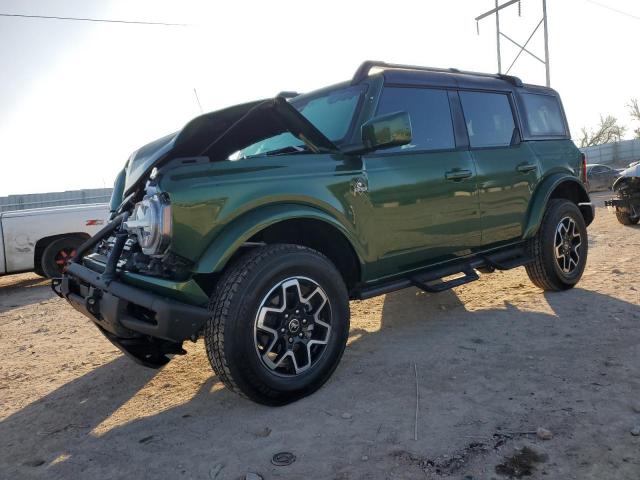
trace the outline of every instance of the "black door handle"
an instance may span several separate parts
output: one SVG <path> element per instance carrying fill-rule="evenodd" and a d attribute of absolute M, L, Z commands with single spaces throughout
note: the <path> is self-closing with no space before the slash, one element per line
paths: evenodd
<path fill-rule="evenodd" d="M 537 165 L 533 164 L 522 164 L 517 166 L 517 171 L 521 173 L 527 173 L 529 172 L 537 169 Z"/>
<path fill-rule="evenodd" d="M 465 179 L 470 177 L 474 174 L 472 171 L 464 169 L 458 169 L 445 172 L 445 178 L 448 180 L 457 181 Z"/>

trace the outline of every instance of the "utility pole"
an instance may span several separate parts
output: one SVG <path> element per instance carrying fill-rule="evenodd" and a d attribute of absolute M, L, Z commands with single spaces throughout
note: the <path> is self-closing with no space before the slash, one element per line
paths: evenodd
<path fill-rule="evenodd" d="M 540 62 L 545 65 L 546 79 L 546 86 L 550 87 L 549 49 L 548 42 L 548 30 L 547 17 L 546 0 L 542 0 L 543 17 L 524 44 L 522 45 L 511 38 L 500 30 L 499 12 L 503 9 L 517 3 L 519 8 L 517 13 L 521 14 L 521 0 L 510 0 L 501 5 L 499 4 L 499 0 L 495 0 L 495 8 L 484 13 L 475 18 L 477 25 L 477 30 L 479 35 L 479 21 L 491 15 L 496 14 L 496 35 L 497 51 L 498 73 L 502 73 L 501 36 L 521 49 L 520 50 L 505 73 L 508 74 L 520 56 L 523 52 L 527 53 Z M 543 59 L 531 52 L 527 47 L 530 41 L 541 25 L 543 25 L 545 54 Z"/>
<path fill-rule="evenodd" d="M 542 0 L 543 11 L 544 31 L 545 60 L 546 74 L 546 86 L 550 88 L 550 73 L 549 58 L 548 35 L 547 13 L 546 6 L 546 0 Z"/>
<path fill-rule="evenodd" d="M 495 0 L 496 25 L 496 33 L 497 53 L 498 73 L 502 74 L 501 61 L 501 54 L 500 37 L 500 33 L 499 10 L 499 5 L 498 0 Z"/>

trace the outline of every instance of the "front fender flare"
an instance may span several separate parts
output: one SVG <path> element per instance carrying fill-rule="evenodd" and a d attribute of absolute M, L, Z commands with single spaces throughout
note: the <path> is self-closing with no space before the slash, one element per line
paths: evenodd
<path fill-rule="evenodd" d="M 251 237 L 267 227 L 285 220 L 298 219 L 314 219 L 322 221 L 334 227 L 344 235 L 348 242 L 352 245 L 361 264 L 363 264 L 364 253 L 355 240 L 355 235 L 346 228 L 340 221 L 330 214 L 322 210 L 308 206 L 296 204 L 279 204 L 265 206 L 248 212 L 235 219 L 221 231 L 207 248 L 198 260 L 194 269 L 194 273 L 211 273 L 221 271 L 235 252 Z"/>
<path fill-rule="evenodd" d="M 536 234 L 541 223 L 549 200 L 558 187 L 565 182 L 569 182 L 576 185 L 579 193 L 578 203 L 590 203 L 590 198 L 582 182 L 577 177 L 562 173 L 556 173 L 542 180 L 536 189 L 533 194 L 528 213 L 526 225 L 523 234 L 523 239 L 527 239 L 532 237 Z M 592 209 L 588 204 L 584 206 Z M 589 219 L 586 219 L 589 225 Z"/>

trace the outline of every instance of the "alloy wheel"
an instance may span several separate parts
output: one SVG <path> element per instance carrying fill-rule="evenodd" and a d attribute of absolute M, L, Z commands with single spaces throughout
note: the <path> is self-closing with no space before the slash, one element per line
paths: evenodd
<path fill-rule="evenodd" d="M 331 332 L 331 306 L 326 293 L 314 280 L 304 277 L 291 277 L 274 286 L 263 299 L 259 307 L 254 324 L 254 339 L 257 354 L 265 366 L 273 373 L 284 376 L 296 376 L 308 370 L 318 362 L 326 349 Z"/>
<path fill-rule="evenodd" d="M 68 248 L 64 248 L 59 251 L 55 256 L 54 261 L 59 269 L 60 273 L 65 273 L 68 267 L 70 261 L 76 254 L 76 249 L 72 247 Z"/>
<path fill-rule="evenodd" d="M 558 265 L 563 273 L 570 274 L 574 272 L 580 261 L 580 247 L 582 243 L 582 239 L 577 225 L 574 219 L 570 217 L 564 217 L 559 223 L 556 229 L 554 243 L 555 257 Z"/>

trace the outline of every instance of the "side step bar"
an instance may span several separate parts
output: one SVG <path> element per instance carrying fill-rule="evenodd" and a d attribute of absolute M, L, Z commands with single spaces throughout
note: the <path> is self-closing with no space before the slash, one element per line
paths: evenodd
<path fill-rule="evenodd" d="M 353 299 L 365 299 L 413 286 L 431 293 L 441 292 L 479 279 L 476 269 L 490 272 L 496 270 L 506 270 L 529 264 L 534 260 L 528 255 L 523 247 L 515 247 L 457 262 L 437 268 L 415 273 L 410 276 L 362 288 L 354 292 Z M 461 273 L 464 275 L 445 282 L 441 279 Z"/>
<path fill-rule="evenodd" d="M 482 257 L 487 266 L 500 270 L 507 270 L 531 263 L 533 260 L 526 252 L 524 248 L 519 248 L 517 249 L 504 251 Z"/>
<path fill-rule="evenodd" d="M 421 277 L 415 277 L 411 278 L 411 281 L 414 286 L 427 292 L 434 293 L 441 292 L 479 279 L 478 275 L 474 269 L 469 266 L 460 272 L 465 275 L 448 281 L 442 281 L 442 277 L 438 276 L 434 278 L 428 278 L 433 276 L 432 275 Z"/>

